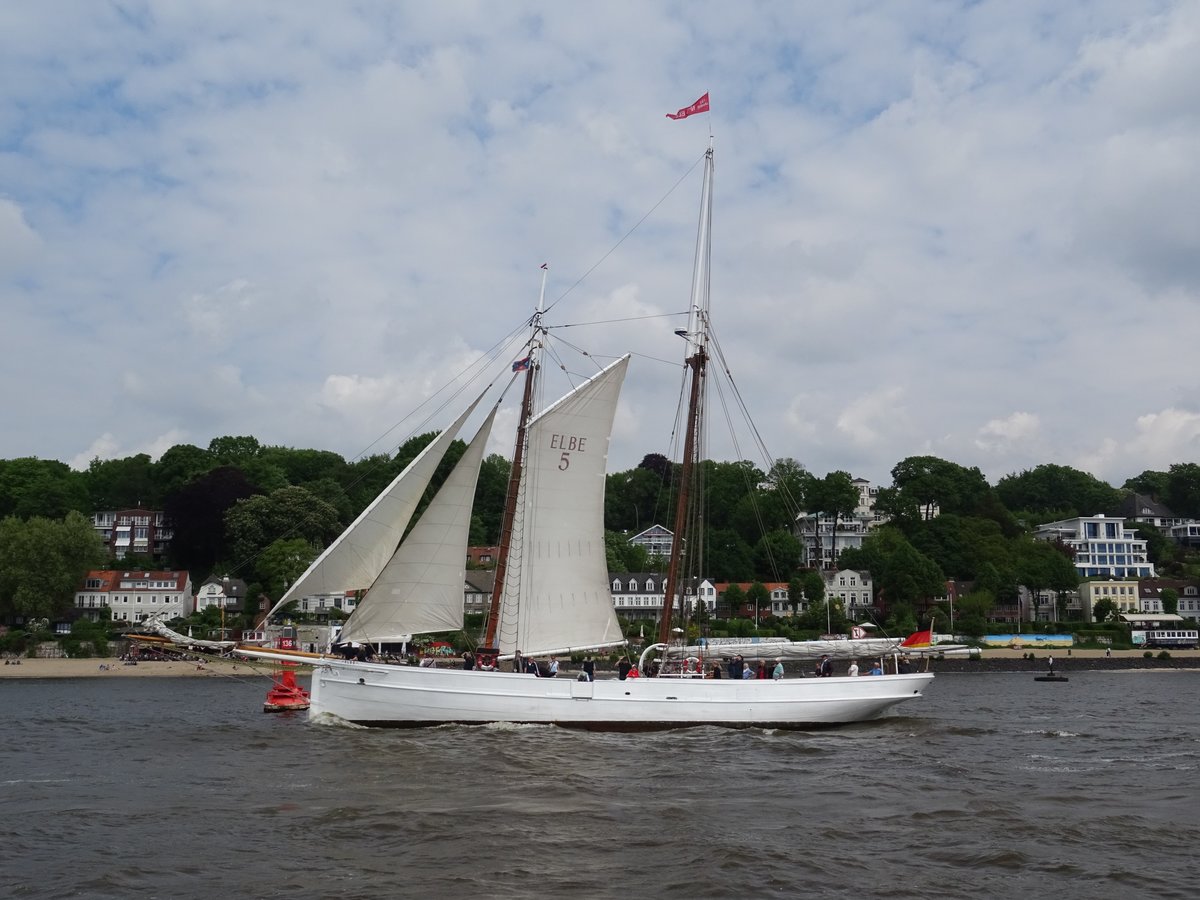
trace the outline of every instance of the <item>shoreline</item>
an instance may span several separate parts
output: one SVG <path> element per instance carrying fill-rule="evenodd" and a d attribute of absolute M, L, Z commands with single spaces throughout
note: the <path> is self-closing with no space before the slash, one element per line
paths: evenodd
<path fill-rule="evenodd" d="M 136 665 L 127 664 L 116 658 L 23 658 L 16 665 L 0 663 L 0 679 L 175 677 L 221 677 L 238 676 L 268 677 L 265 669 L 246 660 L 223 659 L 140 661 Z"/>
<path fill-rule="evenodd" d="M 1106 657 L 1104 650 L 1073 648 L 1069 656 L 1065 649 L 1039 652 L 1031 660 L 1025 656 L 1029 651 L 1004 648 L 985 648 L 980 660 L 956 659 L 933 660 L 932 669 L 935 673 L 1044 672 L 1048 656 L 1053 656 L 1057 672 L 1104 671 L 1200 670 L 1200 650 L 1171 651 L 1170 659 L 1144 658 L 1144 650 L 1119 650 Z M 206 658 L 194 661 L 175 660 L 143 661 L 130 666 L 115 658 L 21 658 L 19 664 L 0 664 L 0 679 L 73 678 L 188 677 L 270 677 L 270 665 L 249 660 Z M 564 674 L 574 673 L 576 668 L 564 668 Z"/>

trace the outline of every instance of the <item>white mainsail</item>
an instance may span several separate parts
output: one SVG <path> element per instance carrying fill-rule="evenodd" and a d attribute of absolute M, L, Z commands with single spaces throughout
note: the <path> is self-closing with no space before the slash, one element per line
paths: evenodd
<path fill-rule="evenodd" d="M 454 631 L 462 628 L 464 571 L 475 490 L 484 452 L 496 412 L 494 408 L 452 472 L 357 607 L 341 633 L 340 640 L 369 643 L 402 641 L 416 633 Z"/>
<path fill-rule="evenodd" d="M 498 642 L 501 654 L 518 650 L 528 655 L 555 650 L 609 646 L 623 642 L 609 587 L 603 522 L 607 454 L 619 393 L 629 361 L 627 354 L 529 421 L 527 432 L 528 448 L 521 486 L 520 533 L 514 536 L 500 611 Z"/>
<path fill-rule="evenodd" d="M 365 589 L 372 585 L 394 553 L 414 512 L 436 469 L 461 427 L 482 398 L 482 392 L 460 417 L 424 449 L 354 521 L 340 536 L 331 543 L 289 588 L 271 610 L 268 617 L 290 602 L 306 595 Z"/>

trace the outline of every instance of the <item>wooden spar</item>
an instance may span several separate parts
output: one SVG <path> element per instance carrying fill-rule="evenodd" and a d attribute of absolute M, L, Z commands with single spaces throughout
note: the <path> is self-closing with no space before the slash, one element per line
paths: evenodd
<path fill-rule="evenodd" d="M 698 352 L 687 360 L 687 364 L 692 370 L 692 377 L 685 439 L 671 551 L 668 566 L 659 637 L 661 643 L 669 643 L 674 599 L 680 579 L 679 575 L 684 547 L 684 533 L 687 526 L 691 484 L 693 480 L 700 409 L 701 386 L 707 355 L 702 347 Z"/>
<path fill-rule="evenodd" d="M 692 298 L 688 330 L 682 333 L 689 343 L 689 352 L 685 363 L 691 370 L 691 383 L 674 530 L 660 623 L 660 643 L 669 643 L 674 603 L 681 579 L 680 572 L 685 546 L 685 535 L 690 518 L 691 489 L 701 448 L 700 434 L 704 397 L 703 385 L 707 360 L 707 338 L 709 303 L 709 283 L 713 173 L 713 150 L 711 140 L 706 155 L 692 284 Z M 700 554 L 700 536 L 693 534 L 693 553 Z M 681 614 L 686 599 L 680 594 Z"/>
<path fill-rule="evenodd" d="M 501 526 L 501 533 L 493 588 L 482 648 L 490 650 L 497 648 L 497 635 L 500 605 L 503 597 L 505 576 L 511 544 L 513 527 L 525 452 L 525 437 L 532 404 L 533 386 L 537 363 L 532 361 L 527 371 L 513 459 Z"/>
<path fill-rule="evenodd" d="M 501 602 L 503 598 L 505 579 L 519 494 L 526 447 L 526 429 L 532 414 L 535 379 L 539 366 L 537 351 L 539 347 L 539 334 L 542 330 L 541 320 L 544 311 L 546 282 L 548 274 L 548 265 L 543 264 L 541 286 L 537 310 L 533 319 L 533 333 L 529 348 L 529 364 L 527 368 L 514 452 L 502 521 L 493 588 L 481 649 L 486 654 L 494 654 L 499 651 L 497 644 Z"/>

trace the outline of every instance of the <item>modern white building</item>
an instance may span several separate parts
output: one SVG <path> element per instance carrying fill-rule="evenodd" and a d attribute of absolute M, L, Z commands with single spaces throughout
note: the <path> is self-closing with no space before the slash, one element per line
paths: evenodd
<path fill-rule="evenodd" d="M 1039 525 L 1034 534 L 1036 539 L 1048 541 L 1060 541 L 1074 552 L 1074 564 L 1081 579 L 1100 577 L 1132 579 L 1151 578 L 1156 576 L 1153 564 L 1148 561 L 1146 541 L 1139 538 L 1135 532 L 1127 531 L 1122 520 L 1100 515 L 1056 521 Z"/>

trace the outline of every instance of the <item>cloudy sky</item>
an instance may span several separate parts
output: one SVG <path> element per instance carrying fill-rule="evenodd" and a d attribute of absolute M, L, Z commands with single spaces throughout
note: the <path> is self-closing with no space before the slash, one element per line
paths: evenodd
<path fill-rule="evenodd" d="M 234 434 L 356 456 L 520 324 L 536 303 L 541 262 L 550 262 L 551 323 L 611 322 L 560 333 L 602 358 L 634 352 L 609 466 L 620 470 L 667 448 L 683 344 L 671 334 L 687 306 L 702 158 L 711 129 L 716 155 L 712 298 L 716 337 L 771 455 L 795 458 L 819 475 L 838 468 L 886 485 L 896 461 L 920 453 L 980 467 L 991 480 L 1044 462 L 1076 466 L 1112 482 L 1200 456 L 1200 382 L 1192 365 L 1200 323 L 1200 3 L 1142 0 L 1033 2 L 469 3 L 51 2 L 0 6 L 0 459 L 35 455 L 76 465 Z M 751 441 L 713 425 L 713 456 L 753 458 Z M 708 91 L 713 113 L 673 122 L 664 116 Z M 384 442 L 422 428 L 412 418 Z"/>

